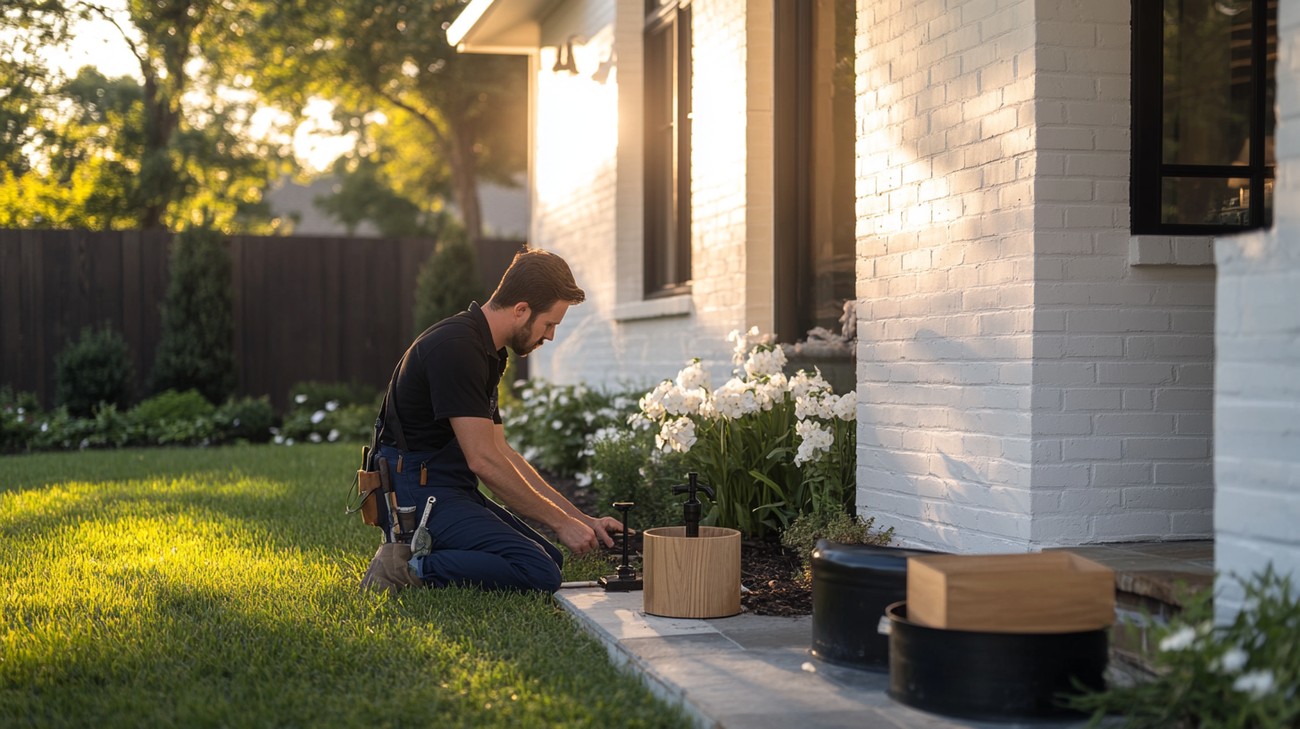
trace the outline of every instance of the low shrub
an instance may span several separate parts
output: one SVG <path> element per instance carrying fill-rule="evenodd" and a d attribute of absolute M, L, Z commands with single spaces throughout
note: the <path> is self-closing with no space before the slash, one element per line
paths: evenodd
<path fill-rule="evenodd" d="M 26 450 L 38 428 L 37 419 L 40 415 L 39 403 L 35 395 L 29 392 L 15 392 L 7 385 L 0 388 L 0 453 L 12 453 Z"/>
<path fill-rule="evenodd" d="M 630 513 L 630 520 L 635 530 L 661 526 L 678 525 L 682 522 L 682 503 L 686 497 L 672 495 L 672 483 L 684 482 L 686 477 L 681 468 L 681 458 L 676 454 L 662 452 L 654 447 L 654 433 L 645 429 L 637 430 L 607 428 L 599 431 L 592 437 L 589 449 L 590 486 L 596 496 L 601 513 L 613 516 L 619 516 L 611 504 L 616 501 L 631 501 L 636 505 Z"/>
<path fill-rule="evenodd" d="M 169 390 L 144 400 L 130 412 L 130 418 L 142 433 L 141 442 L 153 445 L 164 445 L 207 444 L 217 440 L 218 431 L 213 418 L 217 410 L 198 390 L 187 390 L 183 392 Z"/>
<path fill-rule="evenodd" d="M 1151 679 L 1070 698 L 1069 706 L 1093 714 L 1091 726 L 1101 725 L 1108 714 L 1123 714 L 1123 726 L 1135 729 L 1162 729 L 1166 727 L 1221 727 L 1231 729 L 1256 729 L 1300 726 L 1300 654 L 1295 637 L 1300 634 L 1300 608 L 1290 576 L 1278 575 L 1271 565 L 1248 579 L 1238 578 L 1246 596 L 1242 608 L 1229 624 L 1214 625 L 1213 590 L 1197 594 L 1167 626 L 1157 629 L 1159 651 L 1155 657 L 1155 675 Z"/>
<path fill-rule="evenodd" d="M 266 396 L 256 398 L 249 397 L 239 398 L 232 398 L 217 409 L 213 415 L 214 423 L 223 441 L 246 441 L 252 443 L 265 443 L 271 438 L 271 429 L 276 425 L 276 416 L 274 410 Z"/>
<path fill-rule="evenodd" d="M 368 442 L 372 439 L 375 419 L 384 394 L 367 385 L 355 383 L 350 384 L 303 382 L 292 387 L 289 408 L 280 427 L 272 430 L 274 443 L 288 445 L 304 442 Z"/>
<path fill-rule="evenodd" d="M 100 328 L 86 327 L 75 342 L 69 342 L 56 358 L 55 372 L 56 386 L 56 402 L 67 409 L 72 416 L 90 417 L 102 402 L 122 409 L 129 405 L 133 390 L 134 370 L 130 350 L 124 339 L 107 324 Z"/>
<path fill-rule="evenodd" d="M 874 530 L 875 518 L 863 520 L 858 516 L 839 510 L 831 512 L 813 512 L 800 515 L 781 534 L 781 544 L 800 556 L 805 577 L 810 577 L 812 554 L 818 541 L 824 539 L 843 544 L 889 545 L 893 537 L 893 527 L 883 531 Z"/>
<path fill-rule="evenodd" d="M 623 394 L 609 393 L 584 386 L 555 384 L 541 379 L 530 380 L 520 393 L 518 400 L 503 404 L 502 417 L 510 444 L 536 467 L 562 477 L 570 477 L 586 471 L 587 438 L 603 428 L 623 424 L 636 405 L 635 399 Z"/>

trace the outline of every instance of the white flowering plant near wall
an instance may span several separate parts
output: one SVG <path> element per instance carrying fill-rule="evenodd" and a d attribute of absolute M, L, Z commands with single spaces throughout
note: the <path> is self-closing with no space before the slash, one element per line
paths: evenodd
<path fill-rule="evenodd" d="M 692 360 L 671 380 L 665 380 L 639 400 L 640 411 L 629 420 L 636 427 L 654 428 L 659 449 L 680 453 L 685 467 L 700 474 L 702 482 L 714 488 L 717 496 L 706 519 L 712 525 L 735 528 L 756 537 L 782 531 L 802 513 L 852 512 L 855 498 L 856 445 L 856 392 L 836 394 L 818 371 L 785 374 L 786 357 L 781 347 L 755 328 L 746 333 L 732 332 L 734 376 L 717 388 L 712 388 L 701 360 Z"/>
<path fill-rule="evenodd" d="M 1157 634 L 1160 639 L 1155 659 L 1157 675 L 1148 681 L 1072 698 L 1070 704 L 1075 708 L 1094 713 L 1093 724 L 1101 723 L 1106 714 L 1123 714 L 1125 727 L 1148 729 L 1219 727 L 1226 729 L 1258 729 L 1300 726 L 1300 610 L 1290 577 L 1277 575 L 1271 565 L 1248 580 L 1239 578 L 1246 595 L 1245 605 L 1230 624 L 1214 626 L 1213 592 L 1208 590 L 1195 597 L 1173 621 Z"/>

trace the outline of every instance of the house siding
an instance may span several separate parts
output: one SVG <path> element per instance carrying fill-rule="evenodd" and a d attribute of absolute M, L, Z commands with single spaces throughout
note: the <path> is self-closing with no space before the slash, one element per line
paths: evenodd
<path fill-rule="evenodd" d="M 1276 145 L 1278 160 L 1274 198 L 1274 225 L 1270 231 L 1217 240 L 1215 248 L 1220 277 L 1217 316 L 1217 376 L 1215 436 L 1215 560 L 1219 574 L 1216 607 L 1223 618 L 1241 607 L 1243 593 L 1233 574 L 1246 578 L 1271 562 L 1278 571 L 1300 578 L 1300 545 L 1295 524 L 1300 523 L 1300 307 L 1295 299 L 1300 283 L 1300 125 L 1300 6 L 1281 2 L 1279 12 Z"/>
<path fill-rule="evenodd" d="M 903 543 L 969 552 L 1005 551 L 1097 542 L 1204 537 L 1211 533 L 1211 427 L 1214 273 L 1210 267 L 1132 266 L 1128 229 L 1129 91 L 1129 3 L 975 2 L 869 3 L 860 9 L 858 58 L 859 140 L 859 509 L 894 527 Z"/>

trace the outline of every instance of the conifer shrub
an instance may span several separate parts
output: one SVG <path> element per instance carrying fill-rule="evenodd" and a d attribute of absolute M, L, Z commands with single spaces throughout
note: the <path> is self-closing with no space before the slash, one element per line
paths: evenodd
<path fill-rule="evenodd" d="M 152 373 L 151 392 L 198 390 L 212 405 L 223 403 L 234 389 L 236 378 L 233 350 L 233 326 L 231 266 L 225 241 L 219 232 L 205 227 L 192 227 L 176 235 L 171 253 L 169 285 L 162 309 L 162 333 Z"/>
<path fill-rule="evenodd" d="M 101 328 L 85 327 L 76 342 L 70 342 L 56 358 L 56 401 L 72 415 L 78 417 L 89 417 L 104 403 L 123 408 L 129 404 L 133 390 L 134 369 L 128 344 L 106 322 Z"/>
<path fill-rule="evenodd" d="M 413 313 L 414 329 L 412 335 L 417 336 L 432 324 L 466 309 L 472 301 L 484 303 L 489 292 L 485 292 L 479 275 L 474 248 L 460 229 L 446 228 L 435 249 L 418 272 Z"/>

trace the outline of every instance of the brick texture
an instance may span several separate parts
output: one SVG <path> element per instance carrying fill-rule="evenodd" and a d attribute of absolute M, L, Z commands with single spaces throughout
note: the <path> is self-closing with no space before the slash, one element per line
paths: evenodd
<path fill-rule="evenodd" d="M 866 2 L 859 19 L 859 371 L 861 411 L 859 506 L 913 544 L 963 551 L 1002 551 L 1096 542 L 1209 536 L 1214 269 L 1171 265 L 1134 267 L 1131 263 L 1206 263 L 1181 244 L 1162 259 L 1131 260 L 1127 187 L 1129 164 L 1129 3 L 880 2 Z"/>
<path fill-rule="evenodd" d="M 1295 297 L 1300 288 L 1300 188 L 1295 180 L 1300 170 L 1300 7 L 1284 3 L 1279 6 L 1278 118 L 1276 130 L 1278 166 L 1274 196 L 1274 224 L 1272 230 L 1216 241 L 1218 281 L 1215 446 L 1215 499 L 1216 565 L 1219 575 L 1216 609 L 1224 619 L 1239 609 L 1243 595 L 1233 573 L 1244 577 L 1262 570 L 1270 561 L 1281 573 L 1300 577 L 1300 542 L 1296 525 L 1300 520 L 1300 308 Z"/>

